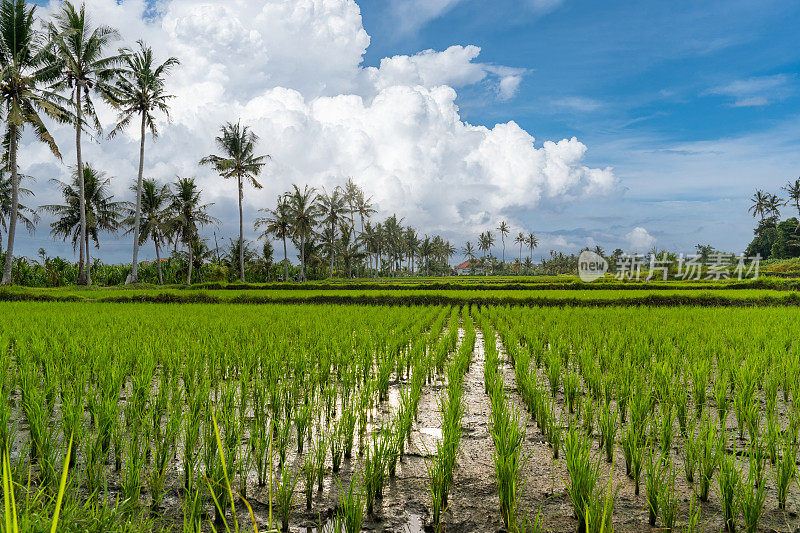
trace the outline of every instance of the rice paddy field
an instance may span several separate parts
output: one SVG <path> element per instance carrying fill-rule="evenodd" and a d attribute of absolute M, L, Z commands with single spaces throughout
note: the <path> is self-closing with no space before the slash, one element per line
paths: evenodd
<path fill-rule="evenodd" d="M 338 302 L 291 301 L 306 291 L 249 288 L 189 290 L 7 290 L 0 305 L 0 445 L 3 458 L 0 531 L 90 531 L 470 532 L 475 531 L 723 531 L 796 532 L 800 526 L 800 484 L 797 477 L 800 425 L 800 309 L 783 301 L 748 306 L 767 297 L 793 298 L 794 292 L 772 288 L 612 290 L 539 289 L 536 298 L 600 299 L 603 305 L 531 305 L 531 291 L 454 289 L 362 290 L 324 288 L 308 294 L 352 297 Z M 651 292 L 670 297 L 724 297 L 727 305 L 618 303 Z M 394 301 L 414 294 L 432 298 L 428 305 Z M 169 303 L 136 302 L 158 294 L 174 294 Z M 187 303 L 191 294 L 214 296 L 209 302 Z M 265 296 L 254 304 L 244 297 Z"/>

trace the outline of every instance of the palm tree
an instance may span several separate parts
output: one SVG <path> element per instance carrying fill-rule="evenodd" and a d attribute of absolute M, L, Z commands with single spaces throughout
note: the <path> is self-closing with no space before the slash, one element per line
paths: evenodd
<path fill-rule="evenodd" d="M 520 246 L 519 260 L 521 264 L 522 258 L 522 250 L 523 244 L 527 244 L 527 240 L 526 236 L 523 232 L 519 232 L 517 236 L 515 237 L 514 242 L 520 245 Z"/>
<path fill-rule="evenodd" d="M 187 247 L 188 255 L 188 264 L 187 285 L 191 285 L 194 249 L 198 240 L 198 228 L 218 221 L 208 213 L 208 209 L 212 204 L 202 204 L 200 198 L 201 192 L 192 178 L 178 178 L 173 192 L 169 209 L 171 217 L 167 225 L 166 235 L 174 236 Z"/>
<path fill-rule="evenodd" d="M 771 218 L 779 219 L 780 215 L 780 208 L 787 203 L 781 198 L 774 194 L 768 194 L 767 199 L 764 205 L 764 209 L 766 213 L 768 213 Z"/>
<path fill-rule="evenodd" d="M 489 251 L 494 243 L 494 238 L 492 234 L 488 231 L 480 234 L 478 242 L 479 242 L 478 247 L 479 250 L 484 252 L 483 260 L 485 260 Z M 488 267 L 484 264 L 485 271 L 485 275 L 488 276 Z"/>
<path fill-rule="evenodd" d="M 61 69 L 61 76 L 53 88 L 60 91 L 69 91 L 71 104 L 75 112 L 75 133 L 77 169 L 83 168 L 81 144 L 81 134 L 87 121 L 94 130 L 100 133 L 102 129 L 91 98 L 91 93 L 95 92 L 108 101 L 112 101 L 113 86 L 111 82 L 119 73 L 118 65 L 122 62 L 122 55 L 104 56 L 105 48 L 114 41 L 119 39 L 118 31 L 109 27 L 101 26 L 93 29 L 85 13 L 85 4 L 77 11 L 69 1 L 65 1 L 49 27 L 55 54 Z M 84 242 L 86 238 L 86 210 L 83 201 L 83 174 L 78 170 L 80 198 L 80 222 L 81 232 L 79 262 L 78 285 L 91 284 L 91 280 L 84 265 Z"/>
<path fill-rule="evenodd" d="M 10 174 L 0 170 L 0 230 L 7 231 L 9 217 L 11 212 L 12 182 Z M 22 222 L 30 233 L 34 233 L 36 224 L 39 220 L 39 216 L 35 211 L 21 204 L 18 204 L 17 215 L 18 222 Z M 26 197 L 33 196 L 33 192 L 26 188 L 18 187 L 18 195 Z M 2 235 L 0 232 L 0 252 L 2 252 Z M 27 176 L 19 175 L 20 181 Z"/>
<path fill-rule="evenodd" d="M 99 231 L 114 233 L 120 228 L 126 202 L 115 202 L 110 191 L 110 178 L 106 178 L 106 173 L 95 169 L 89 164 L 85 164 L 82 169 L 84 188 L 84 201 L 86 220 L 86 231 L 83 233 L 80 218 L 80 181 L 77 166 L 73 169 L 71 182 L 67 183 L 56 179 L 52 180 L 60 188 L 65 204 L 54 204 L 41 206 L 40 209 L 55 216 L 56 220 L 51 223 L 51 235 L 66 240 L 71 237 L 74 250 L 78 248 L 79 243 L 83 238 L 86 252 L 86 263 L 90 266 L 89 249 L 89 239 L 91 238 L 99 249 Z"/>
<path fill-rule="evenodd" d="M 124 66 L 121 70 L 115 85 L 113 95 L 113 103 L 120 110 L 116 127 L 110 133 L 111 138 L 130 125 L 137 116 L 140 118 L 140 143 L 135 214 L 132 271 L 125 283 L 138 283 L 138 254 L 144 157 L 146 134 L 148 128 L 153 138 L 159 136 L 155 121 L 155 112 L 160 110 L 169 120 L 169 109 L 168 102 L 173 96 L 165 93 L 165 78 L 169 71 L 179 63 L 177 58 L 171 57 L 159 65 L 156 65 L 152 49 L 138 40 L 139 49 L 134 52 L 126 52 L 124 56 Z"/>
<path fill-rule="evenodd" d="M 154 243 L 158 268 L 159 284 L 163 285 L 163 278 L 160 251 L 161 246 L 166 243 L 166 234 L 169 230 L 169 204 L 171 200 L 171 191 L 168 184 L 160 185 L 154 180 L 145 178 L 142 183 L 142 197 L 139 233 L 140 245 L 143 245 L 149 237 Z M 123 223 L 131 228 L 125 234 L 134 231 L 135 216 L 133 203 L 128 203 L 130 213 Z M 135 184 L 130 187 L 131 191 L 136 191 Z"/>
<path fill-rule="evenodd" d="M 2 284 L 11 284 L 15 235 L 19 209 L 18 145 L 25 125 L 30 125 L 36 139 L 46 144 L 53 154 L 62 159 L 55 141 L 42 118 L 41 113 L 62 122 L 70 120 L 70 115 L 63 105 L 66 101 L 50 90 L 42 87 L 52 84 L 59 74 L 59 69 L 34 26 L 35 6 L 28 6 L 25 0 L 2 0 L 0 6 L 0 96 L 7 123 L 4 141 L 7 152 L 7 168 L 11 173 L 11 202 L 8 220 L 8 236 Z"/>
<path fill-rule="evenodd" d="M 748 210 L 754 217 L 759 216 L 761 221 L 763 222 L 765 218 L 766 212 L 766 205 L 769 199 L 769 194 L 764 193 L 764 191 L 759 189 L 754 194 L 751 198 L 752 205 Z"/>
<path fill-rule="evenodd" d="M 510 229 L 505 221 L 501 221 L 500 225 L 497 228 L 501 236 L 503 251 L 502 260 L 504 266 L 505 264 L 505 237 L 510 233 Z"/>
<path fill-rule="evenodd" d="M 535 234 L 531 232 L 527 235 L 526 244 L 528 245 L 530 252 L 529 258 L 530 258 L 532 262 L 532 256 L 534 249 L 538 246 L 539 242 Z"/>
<path fill-rule="evenodd" d="M 336 232 L 336 228 L 347 212 L 347 198 L 337 186 L 331 194 L 323 189 L 323 193 L 317 195 L 316 200 L 323 223 L 327 225 L 327 244 L 329 248 L 330 256 L 330 277 L 333 278 L 334 268 L 334 264 Z"/>
<path fill-rule="evenodd" d="M 260 218 L 255 221 L 254 228 L 256 230 L 263 226 L 265 228 L 259 238 L 267 238 L 271 235 L 282 240 L 284 252 L 284 281 L 287 281 L 289 276 L 288 271 L 289 266 L 286 240 L 291 237 L 291 207 L 286 196 L 279 196 L 277 202 L 275 210 L 269 209 L 261 209 L 260 211 L 266 213 L 265 217 Z"/>
<path fill-rule="evenodd" d="M 404 242 L 404 249 L 409 259 L 411 274 L 414 275 L 415 267 L 414 259 L 418 250 L 419 244 L 419 240 L 417 232 L 413 227 L 407 227 L 404 232 L 403 236 Z"/>
<path fill-rule="evenodd" d="M 781 188 L 788 193 L 789 199 L 793 201 L 798 212 L 800 215 L 800 177 L 793 182 L 789 181 L 786 185 Z"/>
<path fill-rule="evenodd" d="M 301 265 L 301 280 L 306 282 L 306 244 L 313 235 L 313 229 L 317 222 L 319 215 L 319 210 L 317 204 L 317 198 L 315 194 L 315 188 L 309 188 L 307 184 L 301 192 L 297 185 L 293 185 L 294 191 L 287 193 L 288 200 L 290 207 L 292 235 L 299 242 Z"/>
<path fill-rule="evenodd" d="M 233 124 L 228 122 L 221 129 L 221 135 L 215 138 L 215 142 L 224 155 L 209 155 L 200 161 L 201 165 L 209 164 L 214 166 L 215 170 L 225 179 L 236 178 L 238 187 L 239 229 L 239 268 L 240 280 L 244 282 L 244 267 L 243 222 L 242 206 L 244 181 L 248 181 L 255 189 L 261 189 L 262 185 L 256 180 L 270 155 L 256 156 L 254 152 L 258 137 L 246 126 L 242 127 L 239 123 Z"/>

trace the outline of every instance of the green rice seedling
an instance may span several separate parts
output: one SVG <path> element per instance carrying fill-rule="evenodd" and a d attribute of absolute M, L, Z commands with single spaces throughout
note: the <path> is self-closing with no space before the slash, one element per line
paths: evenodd
<path fill-rule="evenodd" d="M 745 422 L 750 442 L 755 442 L 759 440 L 761 430 L 760 407 L 758 401 L 752 401 L 745 409 Z"/>
<path fill-rule="evenodd" d="M 698 452 L 695 431 L 694 427 L 685 435 L 682 457 L 684 466 L 685 478 L 688 483 L 693 483 L 695 474 L 698 464 Z"/>
<path fill-rule="evenodd" d="M 539 508 L 535 517 L 532 521 L 527 514 L 520 520 L 519 532 L 523 533 L 545 533 L 544 519 L 542 515 L 541 508 Z"/>
<path fill-rule="evenodd" d="M 331 451 L 332 471 L 336 475 L 340 470 L 343 453 L 343 446 L 344 442 L 341 421 L 338 421 L 333 424 L 328 437 Z"/>
<path fill-rule="evenodd" d="M 727 372 L 721 372 L 718 376 L 714 383 L 714 399 L 716 403 L 720 427 L 725 427 L 728 412 L 730 408 L 730 404 L 728 395 L 729 381 Z"/>
<path fill-rule="evenodd" d="M 347 491 L 342 490 L 340 485 L 340 492 L 339 503 L 336 509 L 334 521 L 334 531 L 345 533 L 360 533 L 362 525 L 364 512 L 364 500 L 362 488 L 354 477 L 349 484 Z"/>
<path fill-rule="evenodd" d="M 691 497 L 687 517 L 682 530 L 688 533 L 701 533 L 703 530 L 701 523 L 702 508 L 698 501 L 696 494 L 693 493 Z"/>
<path fill-rule="evenodd" d="M 766 450 L 759 440 L 758 435 L 756 435 L 756 438 L 750 442 L 748 449 L 749 469 L 749 477 L 759 485 L 763 484 L 764 469 L 767 459 Z"/>
<path fill-rule="evenodd" d="M 674 433 L 674 417 L 672 407 L 671 405 L 667 406 L 662 404 L 662 408 L 659 440 L 662 460 L 668 461 L 672 445 Z"/>
<path fill-rule="evenodd" d="M 645 384 L 640 382 L 630 400 L 630 423 L 634 428 L 638 434 L 643 435 L 645 430 L 650 412 L 650 394 L 649 390 Z"/>
<path fill-rule="evenodd" d="M 327 454 L 328 445 L 328 441 L 323 431 L 319 430 L 317 432 L 317 437 L 313 449 L 314 468 L 317 482 L 317 491 L 322 493 L 325 473 L 325 462 Z"/>
<path fill-rule="evenodd" d="M 682 383 L 678 383 L 672 396 L 672 402 L 675 407 L 675 412 L 678 423 L 680 434 L 685 437 L 687 435 L 688 417 L 688 397 L 685 391 L 684 385 Z"/>
<path fill-rule="evenodd" d="M 83 442 L 84 432 L 84 413 L 85 377 L 75 376 L 73 380 L 65 380 L 61 387 L 61 408 L 62 428 L 65 435 L 73 435 L 73 447 L 78 450 Z M 3 426 L 9 422 L 3 420 L 2 406 L 0 409 L 0 451 L 5 441 Z M 70 454 L 71 468 L 75 466 L 77 453 Z M 4 401 L 1 383 L 0 385 L 0 402 Z"/>
<path fill-rule="evenodd" d="M 353 410 L 347 409 L 349 410 L 343 410 L 341 419 L 341 431 L 343 439 L 343 454 L 344 458 L 348 459 L 352 457 L 352 452 L 355 434 L 356 415 Z"/>
<path fill-rule="evenodd" d="M 740 476 L 733 457 L 724 453 L 720 463 L 720 473 L 718 481 L 720 498 L 720 503 L 726 532 L 731 533 L 735 532 L 736 528 L 737 509 L 736 504 L 737 489 L 740 482 Z"/>
<path fill-rule="evenodd" d="M 382 498 L 384 484 L 386 464 L 388 459 L 390 438 L 387 431 L 381 430 L 377 430 L 372 433 L 372 446 L 367 448 L 366 456 L 364 466 L 364 486 L 366 493 L 366 501 L 367 513 L 372 515 L 374 511 L 374 500 Z"/>
<path fill-rule="evenodd" d="M 312 506 L 314 482 L 316 476 L 315 463 L 313 454 L 309 454 L 304 458 L 302 473 L 303 471 L 304 491 L 306 502 L 306 509 L 311 510 Z"/>
<path fill-rule="evenodd" d="M 634 493 L 637 497 L 640 493 L 640 483 L 642 471 L 644 464 L 644 455 L 647 450 L 647 448 L 641 436 L 637 435 L 638 438 L 636 438 L 632 441 L 631 456 L 631 471 L 634 482 Z"/>
<path fill-rule="evenodd" d="M 772 370 L 768 374 L 766 378 L 764 390 L 766 411 L 767 417 L 774 415 L 776 410 L 777 404 L 778 388 L 780 383 L 780 379 L 776 370 Z"/>
<path fill-rule="evenodd" d="M 700 419 L 706 402 L 707 386 L 710 368 L 710 362 L 705 359 L 700 359 L 695 362 L 691 369 L 691 374 L 693 390 L 693 394 L 695 405 L 695 412 L 697 419 Z"/>
<path fill-rule="evenodd" d="M 36 464 L 41 456 L 44 443 L 46 429 L 49 423 L 49 414 L 45 402 L 44 395 L 35 380 L 34 371 L 32 368 L 27 370 L 21 370 L 21 376 L 29 374 L 20 381 L 22 393 L 22 409 L 28 424 L 28 432 L 30 443 L 30 464 Z"/>
<path fill-rule="evenodd" d="M 153 435 L 153 460 L 148 470 L 147 483 L 151 498 L 151 510 L 156 511 L 163 497 L 168 464 L 174 453 L 178 434 L 180 430 L 182 402 L 173 402 L 173 408 L 169 414 L 163 432 Z"/>
<path fill-rule="evenodd" d="M 295 423 L 297 442 L 297 454 L 302 456 L 307 433 L 311 423 L 313 410 L 311 405 L 307 402 L 305 402 L 297 408 L 297 416 Z"/>
<path fill-rule="evenodd" d="M 645 473 L 645 487 L 647 499 L 649 516 L 649 524 L 654 527 L 659 513 L 659 507 L 661 499 L 661 494 L 663 486 L 664 464 L 657 456 L 654 448 L 648 445 L 644 453 Z"/>
<path fill-rule="evenodd" d="M 610 409 L 609 405 L 607 402 L 601 409 L 600 432 L 601 430 L 601 442 L 605 450 L 606 461 L 612 464 L 614 457 L 614 448 L 616 439 L 616 435 L 618 427 L 617 418 L 617 411 Z"/>
<path fill-rule="evenodd" d="M 298 477 L 286 463 L 281 467 L 280 480 L 276 493 L 276 504 L 278 512 L 278 516 L 281 522 L 281 530 L 285 532 L 289 530 L 289 523 L 292 511 L 292 498 Z"/>
<path fill-rule="evenodd" d="M 797 451 L 794 445 L 790 442 L 790 438 L 788 435 L 780 440 L 780 460 L 776 462 L 773 467 L 773 476 L 777 492 L 778 505 L 779 509 L 786 509 L 786 502 L 788 493 L 788 489 L 791 482 L 797 475 Z"/>
<path fill-rule="evenodd" d="M 278 464 L 281 469 L 285 463 L 291 439 L 291 419 L 288 418 L 283 420 L 279 427 L 276 437 L 276 449 L 278 457 Z"/>
<path fill-rule="evenodd" d="M 507 528 L 515 530 L 518 516 L 519 499 L 521 492 L 523 468 L 525 460 L 521 456 L 521 448 L 525 435 L 525 424 L 520 422 L 519 412 L 515 409 L 513 411 L 506 409 L 504 413 L 496 417 L 491 429 L 495 447 L 493 457 L 502 517 Z"/>
<path fill-rule="evenodd" d="M 138 504 L 141 488 L 141 476 L 145 461 L 145 454 L 139 433 L 134 432 L 127 444 L 127 452 L 122 475 L 121 490 L 122 497 L 132 510 Z"/>
<path fill-rule="evenodd" d="M 591 443 L 575 426 L 570 426 L 566 434 L 564 445 L 566 467 L 569 477 L 565 483 L 575 516 L 578 520 L 577 532 L 586 533 L 587 515 L 587 510 L 599 477 L 600 462 L 591 460 Z"/>
<path fill-rule="evenodd" d="M 767 417 L 765 438 L 764 439 L 764 446 L 771 463 L 773 466 L 777 463 L 778 453 L 778 445 L 780 429 L 776 417 L 773 415 Z"/>
<path fill-rule="evenodd" d="M 612 490 L 612 475 L 604 489 L 597 487 L 591 497 L 586 510 L 586 522 L 585 529 L 587 533 L 613 533 L 613 528 L 612 517 L 616 499 L 619 489 Z"/>
<path fill-rule="evenodd" d="M 570 369 L 566 374 L 564 378 L 564 390 L 567 406 L 570 414 L 575 413 L 575 408 L 578 398 L 580 383 L 580 378 L 578 374 L 574 369 Z"/>
<path fill-rule="evenodd" d="M 547 360 L 546 373 L 552 397 L 555 398 L 560 385 L 561 371 L 561 356 L 556 351 L 552 351 Z"/>
<path fill-rule="evenodd" d="M 560 420 L 556 420 L 555 405 L 555 401 L 550 404 L 550 413 L 547 418 L 551 419 L 547 429 L 547 435 L 548 443 L 552 450 L 554 460 L 558 460 L 560 451 L 562 447 L 562 423 Z"/>
<path fill-rule="evenodd" d="M 745 479 L 741 479 L 737 487 L 737 498 L 739 505 L 744 527 L 747 533 L 754 533 L 758 530 L 758 526 L 764 511 L 764 504 L 766 496 L 766 489 L 763 483 L 753 477 L 749 476 Z"/>
<path fill-rule="evenodd" d="M 676 474 L 671 461 L 666 468 L 666 477 L 660 490 L 659 505 L 661 512 L 662 525 L 665 531 L 670 533 L 676 529 L 677 521 L 679 500 L 676 490 Z"/>
<path fill-rule="evenodd" d="M 716 437 L 716 431 L 709 419 L 706 417 L 703 422 L 700 432 L 696 441 L 696 450 L 698 459 L 699 481 L 700 485 L 699 490 L 699 498 L 701 502 L 707 502 L 711 481 L 717 468 L 720 463 L 722 452 L 721 440 Z"/>
<path fill-rule="evenodd" d="M 426 467 L 428 478 L 431 518 L 432 523 L 435 533 L 442 531 L 442 517 L 447 507 L 446 503 L 448 487 L 447 481 L 448 477 L 446 470 L 444 457 L 443 444 L 437 441 L 437 449 L 436 454 L 426 460 Z"/>
<path fill-rule="evenodd" d="M 591 398 L 587 398 L 583 405 L 584 406 L 582 420 L 583 418 L 583 430 L 587 436 L 592 437 L 594 431 L 595 415 L 595 406 L 593 401 Z"/>

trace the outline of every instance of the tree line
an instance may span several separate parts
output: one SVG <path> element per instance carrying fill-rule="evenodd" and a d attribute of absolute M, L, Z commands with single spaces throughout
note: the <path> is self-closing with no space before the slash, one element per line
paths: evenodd
<path fill-rule="evenodd" d="M 751 197 L 748 211 L 757 221 L 757 225 L 754 231 L 754 237 L 745 251 L 745 255 L 752 257 L 758 255 L 762 258 L 779 260 L 800 257 L 800 219 L 793 216 L 781 221 L 781 210 L 785 207 L 793 207 L 800 217 L 800 178 L 787 182 L 781 189 L 785 197 L 759 189 Z"/>

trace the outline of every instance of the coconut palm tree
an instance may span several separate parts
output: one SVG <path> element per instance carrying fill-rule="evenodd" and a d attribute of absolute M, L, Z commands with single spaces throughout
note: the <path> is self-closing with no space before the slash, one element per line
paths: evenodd
<path fill-rule="evenodd" d="M 774 194 L 768 194 L 766 201 L 764 205 L 764 209 L 770 218 L 778 219 L 780 216 L 780 208 L 787 204 L 787 203 L 781 198 Z"/>
<path fill-rule="evenodd" d="M 314 229 L 320 215 L 315 188 L 310 188 L 306 184 L 302 192 L 297 185 L 293 185 L 294 190 L 286 194 L 290 207 L 290 213 L 292 236 L 298 241 L 300 250 L 301 270 L 301 280 L 306 282 L 306 244 L 313 235 Z"/>
<path fill-rule="evenodd" d="M 238 262 L 240 279 L 244 283 L 244 255 L 245 247 L 243 243 L 243 221 L 242 206 L 244 181 L 249 182 L 255 189 L 261 189 L 262 185 L 256 179 L 270 155 L 255 156 L 254 152 L 258 136 L 246 126 L 242 127 L 240 123 L 233 124 L 229 122 L 222 126 L 221 135 L 215 138 L 216 144 L 224 155 L 210 155 L 200 160 L 201 165 L 212 165 L 221 176 L 226 179 L 236 178 L 238 187 L 239 229 L 239 243 L 238 250 L 241 255 Z"/>
<path fill-rule="evenodd" d="M 502 260 L 504 266 L 505 264 L 505 237 L 510 233 L 510 229 L 505 221 L 501 221 L 500 225 L 497 228 L 500 234 L 502 242 L 503 249 Z"/>
<path fill-rule="evenodd" d="M 322 217 L 322 223 L 326 225 L 326 233 L 328 249 L 330 254 L 330 277 L 333 278 L 334 269 L 336 229 L 347 213 L 347 197 L 342 192 L 340 188 L 336 187 L 330 194 L 323 189 L 323 193 L 317 195 L 316 201 L 319 208 L 319 212 Z"/>
<path fill-rule="evenodd" d="M 525 234 L 523 232 L 519 232 L 517 236 L 515 237 L 514 242 L 518 244 L 519 244 L 520 248 L 519 258 L 520 264 L 522 261 L 522 250 L 523 244 L 527 244 L 527 239 Z"/>
<path fill-rule="evenodd" d="M 58 186 L 64 199 L 64 204 L 43 205 L 39 209 L 55 216 L 56 220 L 51 223 L 51 235 L 66 241 L 70 237 L 74 249 L 78 248 L 79 240 L 84 239 L 87 265 L 91 264 L 89 254 L 89 240 L 90 237 L 99 249 L 99 231 L 115 233 L 121 226 L 126 203 L 114 201 L 110 189 L 110 178 L 106 178 L 106 173 L 95 169 L 89 164 L 85 164 L 82 169 L 84 188 L 84 202 L 86 217 L 86 231 L 83 233 L 80 218 L 80 181 L 77 166 L 72 171 L 72 180 L 68 183 L 56 179 L 52 180 Z"/>
<path fill-rule="evenodd" d="M 0 229 L 7 232 L 9 216 L 11 212 L 12 182 L 10 173 L 0 170 Z M 18 204 L 17 215 L 17 220 L 25 225 L 26 229 L 31 233 L 35 232 L 35 227 L 39 220 L 39 215 L 33 210 L 21 204 Z M 19 187 L 18 190 L 19 197 L 26 197 L 33 196 L 33 192 L 27 188 Z M 2 252 L 2 233 L 0 233 L 0 252 Z M 28 176 L 19 175 L 20 181 Z"/>
<path fill-rule="evenodd" d="M 140 245 L 144 244 L 148 239 L 152 239 L 155 247 L 159 284 L 163 285 L 163 279 L 160 249 L 166 242 L 166 234 L 169 230 L 169 208 L 172 196 L 169 184 L 160 185 L 153 179 L 144 179 L 142 183 L 142 199 L 139 232 Z M 135 218 L 134 205 L 128 202 L 129 214 L 123 223 L 131 228 L 124 234 L 134 231 Z M 135 184 L 130 187 L 131 191 L 136 191 Z"/>
<path fill-rule="evenodd" d="M 796 209 L 800 215 L 800 177 L 793 182 L 789 181 L 784 187 L 783 185 L 782 190 L 786 191 L 789 197 L 789 200 L 793 201 Z"/>
<path fill-rule="evenodd" d="M 753 195 L 751 199 L 752 206 L 747 210 L 755 217 L 760 216 L 760 221 L 764 221 L 766 214 L 766 206 L 770 195 L 759 189 Z"/>
<path fill-rule="evenodd" d="M 419 245 L 419 238 L 416 230 L 410 226 L 405 229 L 403 234 L 404 250 L 407 255 L 409 261 L 411 274 L 414 275 L 415 269 L 415 264 L 414 259 L 417 253 Z"/>
<path fill-rule="evenodd" d="M 118 67 L 122 60 L 122 54 L 105 55 L 105 50 L 111 43 L 119 39 L 119 34 L 115 29 L 105 26 L 93 28 L 85 12 L 85 4 L 77 11 L 71 2 L 65 0 L 49 26 L 55 56 L 61 70 L 61 77 L 53 86 L 54 90 L 70 92 L 70 99 L 75 115 L 74 120 L 77 164 L 76 169 L 82 169 L 81 133 L 87 125 L 99 133 L 102 129 L 91 96 L 94 92 L 107 101 L 112 101 L 113 79 L 120 74 Z M 81 230 L 79 261 L 78 285 L 90 284 L 91 280 L 84 265 L 84 242 L 86 238 L 86 213 L 81 192 L 80 222 Z M 82 172 L 77 172 L 80 179 L 79 190 L 83 191 Z"/>
<path fill-rule="evenodd" d="M 61 122 L 67 122 L 73 118 L 65 107 L 69 102 L 48 88 L 60 74 L 59 65 L 53 61 L 47 44 L 35 29 L 35 6 L 29 6 L 25 0 L 1 0 L 0 5 L 0 99 L 7 124 L 4 140 L 7 156 L 7 167 L 11 174 L 11 202 L 8 219 L 8 236 L 2 284 L 10 284 L 12 271 L 16 225 L 19 218 L 19 194 L 18 147 L 25 125 L 29 125 L 36 139 L 46 144 L 53 154 L 61 160 L 61 155 L 56 143 L 43 119 L 42 114 Z"/>
<path fill-rule="evenodd" d="M 527 235 L 526 244 L 528 245 L 530 252 L 529 258 L 532 260 L 532 256 L 534 249 L 538 246 L 539 242 L 535 234 L 531 232 Z"/>
<path fill-rule="evenodd" d="M 138 50 L 125 52 L 123 65 L 114 85 L 113 103 L 119 109 L 118 122 L 109 135 L 113 137 L 125 129 L 138 117 L 140 121 L 140 142 L 135 213 L 132 271 L 125 283 L 138 283 L 138 258 L 143 172 L 146 134 L 148 129 L 154 139 L 158 136 L 154 113 L 161 111 L 169 121 L 169 100 L 174 97 L 165 92 L 165 79 L 170 70 L 179 64 L 178 58 L 171 57 L 157 66 L 151 47 L 146 46 L 140 39 Z"/>
<path fill-rule="evenodd" d="M 484 263 L 489 251 L 494 243 L 494 236 L 488 231 L 485 232 L 480 234 L 478 242 L 478 249 L 484 252 L 484 255 L 482 259 Z M 485 271 L 485 275 L 488 276 L 488 267 L 484 264 Z"/>
<path fill-rule="evenodd" d="M 288 267 L 289 266 L 286 240 L 292 236 L 291 207 L 286 196 L 279 196 L 276 205 L 276 209 L 260 209 L 267 216 L 256 219 L 254 226 L 255 231 L 264 226 L 264 232 L 258 237 L 268 239 L 270 235 L 282 240 L 284 252 L 284 281 L 287 281 L 289 276 Z"/>
<path fill-rule="evenodd" d="M 167 225 L 165 234 L 178 240 L 187 247 L 188 257 L 188 264 L 187 285 L 191 285 L 194 249 L 199 241 L 198 231 L 199 227 L 218 222 L 215 218 L 208 214 L 208 209 L 212 204 L 201 204 L 201 193 L 193 178 L 178 178 L 173 190 L 170 207 L 170 218 Z"/>

